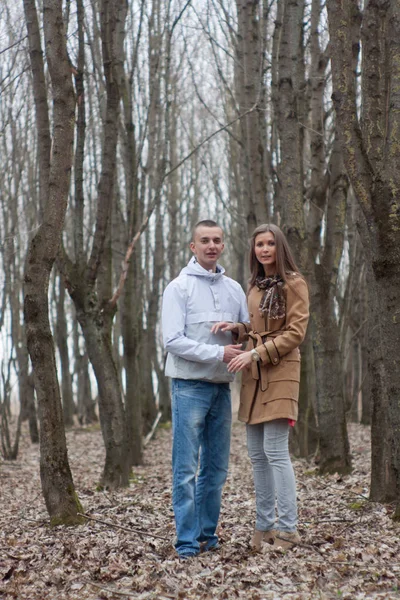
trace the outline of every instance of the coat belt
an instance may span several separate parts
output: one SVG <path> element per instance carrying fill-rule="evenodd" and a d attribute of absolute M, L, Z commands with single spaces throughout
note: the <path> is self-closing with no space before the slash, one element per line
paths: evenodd
<path fill-rule="evenodd" d="M 269 383 L 268 380 L 268 370 L 265 368 L 261 368 L 260 361 L 253 361 L 251 365 L 252 377 L 256 380 L 260 380 L 261 391 L 267 391 Z M 267 338 L 273 339 L 284 332 L 280 330 L 275 331 L 266 331 L 262 332 L 252 331 L 249 332 L 249 337 L 253 342 L 253 348 L 263 345 L 269 339 Z"/>

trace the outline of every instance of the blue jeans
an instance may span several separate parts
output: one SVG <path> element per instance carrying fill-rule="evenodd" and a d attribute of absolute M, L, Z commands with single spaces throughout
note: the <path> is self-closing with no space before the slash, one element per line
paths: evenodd
<path fill-rule="evenodd" d="M 278 419 L 271 421 L 247 426 L 247 439 L 248 453 L 252 463 L 256 496 L 256 520 L 255 529 L 262 531 L 267 531 L 275 528 L 275 493 L 277 498 L 278 520 L 278 529 L 283 532 L 292 532 L 296 530 L 297 520 L 296 486 L 294 473 L 290 458 L 288 446 L 289 426 L 287 419 Z"/>
<path fill-rule="evenodd" d="M 172 379 L 172 414 L 173 436 L 172 464 L 173 472 L 173 491 L 172 495 L 177 534 L 175 548 L 180 556 L 196 555 L 200 550 L 200 543 L 205 541 L 205 550 L 218 546 L 218 538 L 215 533 L 220 512 L 222 489 L 227 477 L 230 447 L 231 422 L 232 418 L 229 384 L 192 380 Z"/>

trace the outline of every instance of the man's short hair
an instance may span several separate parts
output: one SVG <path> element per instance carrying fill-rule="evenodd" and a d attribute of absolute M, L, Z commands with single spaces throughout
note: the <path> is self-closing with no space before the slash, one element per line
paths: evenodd
<path fill-rule="evenodd" d="M 195 224 L 192 230 L 192 241 L 194 241 L 195 233 L 197 229 L 198 228 L 203 226 L 204 227 L 215 227 L 222 229 L 214 220 L 209 219 L 205 219 L 200 221 Z"/>

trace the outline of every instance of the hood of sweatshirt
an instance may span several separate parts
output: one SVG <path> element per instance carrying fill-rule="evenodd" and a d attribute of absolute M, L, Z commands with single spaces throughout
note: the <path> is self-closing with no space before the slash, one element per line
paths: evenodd
<path fill-rule="evenodd" d="M 216 280 L 220 278 L 225 273 L 225 269 L 219 264 L 217 264 L 217 272 L 213 272 L 205 269 L 198 263 L 196 258 L 193 256 L 186 267 L 181 270 L 180 275 L 186 274 L 192 276 L 203 277 Z"/>

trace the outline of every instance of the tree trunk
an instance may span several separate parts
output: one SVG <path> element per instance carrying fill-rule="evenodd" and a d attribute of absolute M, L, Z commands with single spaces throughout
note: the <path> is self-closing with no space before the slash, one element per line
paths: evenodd
<path fill-rule="evenodd" d="M 373 420 L 383 411 L 387 418 L 387 427 L 380 430 L 379 450 L 373 447 L 372 458 L 385 447 L 392 447 L 391 463 L 396 477 L 396 508 L 394 518 L 400 520 L 400 408 L 398 399 L 400 395 L 400 228 L 400 176 L 398 165 L 400 154 L 398 135 L 400 124 L 398 93 L 400 78 L 398 41 L 400 34 L 398 2 L 368 2 L 364 8 L 363 23 L 363 47 L 361 117 L 359 122 L 354 70 L 352 60 L 355 46 L 359 44 L 359 25 L 361 20 L 358 6 L 348 0 L 338 3 L 334 0 L 329 0 L 327 4 L 332 55 L 333 97 L 342 144 L 344 161 L 356 196 L 364 215 L 365 223 L 363 238 L 376 286 L 374 291 L 379 299 L 379 313 L 375 323 L 379 344 L 377 350 L 381 354 L 375 362 L 380 376 L 375 378 L 372 385 L 382 384 L 378 394 L 374 394 Z M 391 494 L 391 484 L 382 494 Z M 375 435 L 372 443 L 378 443 Z M 371 489 L 376 485 L 371 481 Z"/>
<path fill-rule="evenodd" d="M 108 0 L 101 0 L 100 16 L 103 66 L 105 78 L 106 103 L 103 136 L 101 171 L 98 187 L 96 222 L 90 257 L 86 263 L 82 251 L 83 229 L 83 192 L 82 183 L 85 129 L 85 120 L 81 105 L 78 114 L 79 161 L 75 166 L 77 197 L 76 195 L 77 212 L 75 246 L 76 262 L 72 263 L 65 251 L 59 262 L 59 267 L 65 278 L 66 286 L 75 305 L 77 318 L 82 328 L 88 354 L 96 377 L 99 394 L 99 412 L 106 450 L 106 458 L 101 481 L 103 487 L 112 488 L 129 485 L 129 455 L 126 437 L 126 425 L 119 376 L 113 356 L 111 338 L 111 325 L 116 308 L 109 303 L 105 289 L 110 290 L 110 275 L 108 267 L 99 272 L 106 241 L 112 205 L 115 199 L 114 186 L 116 171 L 120 93 L 117 64 L 123 60 L 123 41 L 127 4 L 122 0 L 115 3 Z M 83 10 L 82 2 L 78 1 L 78 26 L 80 45 L 82 44 Z M 83 50 L 80 46 L 79 65 L 81 69 L 84 61 Z M 79 92 L 83 95 L 83 81 L 79 80 Z"/>
<path fill-rule="evenodd" d="M 96 311 L 91 313 L 89 307 L 83 309 L 77 309 L 77 317 L 82 329 L 85 340 L 89 358 L 95 373 L 99 395 L 99 412 L 101 426 L 106 453 L 105 462 L 100 484 L 107 488 L 112 489 L 129 485 L 129 477 L 130 467 L 127 453 L 126 424 L 121 391 L 117 372 L 109 338 L 101 321 L 101 317 Z"/>
<path fill-rule="evenodd" d="M 57 308 L 56 337 L 59 352 L 61 367 L 61 389 L 64 424 L 67 427 L 72 427 L 74 423 L 73 416 L 76 411 L 73 399 L 72 380 L 70 369 L 70 363 L 68 339 L 68 327 L 65 312 L 65 286 L 61 277 L 58 278 L 59 286 L 59 292 L 56 304 Z"/>
<path fill-rule="evenodd" d="M 282 221 L 283 227 L 300 268 L 309 281 L 312 275 L 311 267 L 308 262 L 306 239 L 307 235 L 304 214 L 303 188 L 304 184 L 303 167 L 304 136 L 303 131 L 305 82 L 304 65 L 303 28 L 304 0 L 283 0 L 278 3 L 273 42 L 272 73 L 272 98 L 276 119 L 273 128 L 275 137 L 273 150 L 280 159 L 276 169 L 278 181 L 274 198 L 274 217 L 278 224 Z M 315 395 L 315 374 L 307 369 L 314 368 L 312 340 L 309 333 L 301 346 L 302 358 L 302 374 L 299 401 L 299 423 L 293 435 L 291 446 L 293 451 L 307 457 L 315 450 L 316 444 Z"/>
<path fill-rule="evenodd" d="M 27 379 L 27 395 L 25 401 L 26 403 L 25 408 L 29 426 L 30 438 L 32 443 L 39 443 L 39 433 L 37 421 L 37 416 L 35 402 L 35 390 L 34 386 L 33 373 L 30 373 Z"/>
<path fill-rule="evenodd" d="M 377 289 L 370 285 L 370 328 L 368 352 L 368 370 L 370 374 L 372 407 L 371 422 L 371 476 L 370 499 L 377 502 L 393 502 L 396 498 L 396 477 L 392 462 L 393 450 L 393 437 L 391 433 L 391 428 L 389 408 L 389 393 L 385 373 L 385 368 L 382 353 L 382 334 L 381 327 L 379 322 L 382 314 L 381 299 Z M 370 278 L 374 277 L 371 272 Z"/>
<path fill-rule="evenodd" d="M 135 297 L 139 290 L 135 291 L 137 284 L 136 274 L 138 265 L 135 255 L 130 263 L 127 280 L 125 284 L 123 300 L 122 335 L 124 347 L 124 361 L 126 386 L 125 393 L 125 404 L 127 431 L 127 436 L 129 441 L 130 465 L 141 465 L 143 460 L 142 451 L 142 437 L 143 433 L 142 418 L 142 399 L 138 383 L 139 383 L 138 353 L 139 349 L 138 345 L 139 333 L 141 326 L 139 320 L 138 307 L 135 303 Z"/>
<path fill-rule="evenodd" d="M 236 51 L 237 56 L 236 69 L 236 87 L 240 114 L 256 106 L 258 110 L 254 110 L 240 121 L 241 133 L 240 137 L 242 145 L 240 155 L 242 197 L 244 202 L 244 212 L 247 224 L 247 234 L 250 236 L 257 225 L 266 221 L 268 216 L 267 199 L 266 162 L 265 155 L 267 151 L 265 130 L 266 124 L 264 112 L 260 110 L 264 96 L 262 30 L 260 26 L 262 19 L 262 13 L 259 0 L 252 1 L 244 0 L 236 0 L 238 23 Z"/>
<path fill-rule="evenodd" d="M 304 269 L 307 263 L 305 239 L 306 235 L 303 208 L 303 187 L 304 183 L 303 164 L 303 129 L 300 124 L 303 120 L 303 98 L 305 90 L 304 71 L 303 27 L 304 9 L 304 0 L 282 0 L 283 5 L 282 22 L 275 25 L 279 28 L 279 43 L 276 49 L 278 56 L 278 68 L 277 77 L 273 91 L 274 110 L 277 117 L 277 128 L 279 136 L 281 160 L 277 168 L 280 188 L 283 227 L 300 267 Z"/>
<path fill-rule="evenodd" d="M 32 82 L 37 126 L 39 175 L 39 215 L 43 213 L 45 203 L 49 193 L 49 179 L 51 148 L 52 147 L 50 129 L 50 123 L 48 106 L 47 89 L 39 25 L 36 8 L 36 0 L 24 0 L 25 21 L 27 26 L 29 46 L 29 52 L 32 75 Z"/>
<path fill-rule="evenodd" d="M 89 371 L 89 361 L 86 350 L 81 354 L 79 340 L 79 326 L 75 314 L 73 325 L 73 341 L 75 361 L 75 368 L 74 377 L 76 377 L 77 399 L 77 412 L 80 425 L 88 425 L 98 421 L 95 403 L 93 397 Z"/>
<path fill-rule="evenodd" d="M 307 331 L 306 337 L 301 346 L 301 367 L 298 420 L 295 427 L 292 432 L 290 448 L 292 453 L 299 457 L 308 458 L 314 454 L 318 447 L 318 429 L 315 411 L 316 385 L 313 343 L 310 326 Z"/>
<path fill-rule="evenodd" d="M 315 279 L 315 288 L 311 313 L 317 386 L 317 413 L 319 436 L 320 472 L 349 472 L 351 468 L 345 413 L 344 389 L 342 377 L 342 360 L 339 343 L 339 329 L 335 315 L 334 302 L 337 286 L 337 277 L 343 246 L 346 201 L 348 182 L 344 169 L 339 142 L 336 137 L 333 147 L 329 166 L 330 182 L 327 202 L 326 223 L 324 246 L 320 251 L 320 263 L 314 265 Z"/>
<path fill-rule="evenodd" d="M 44 0 L 44 36 L 54 104 L 54 121 L 51 159 L 48 186 L 48 196 L 42 198 L 44 209 L 42 224 L 30 244 L 24 280 L 24 312 L 28 349 L 32 362 L 39 409 L 40 429 L 40 470 L 44 499 L 53 525 L 78 523 L 83 519 L 76 514 L 83 511 L 76 494 L 69 466 L 63 420 L 60 393 L 57 375 L 54 344 L 49 322 L 48 292 L 50 272 L 59 249 L 67 205 L 72 157 L 75 111 L 75 100 L 63 26 L 62 3 L 58 0 Z M 36 9 L 33 2 L 25 0 L 26 17 L 38 27 Z M 28 31 L 31 54 L 41 53 L 40 38 Z M 37 123 L 39 128 L 41 121 L 39 117 Z M 35 99 L 38 108 L 39 99 Z"/>

